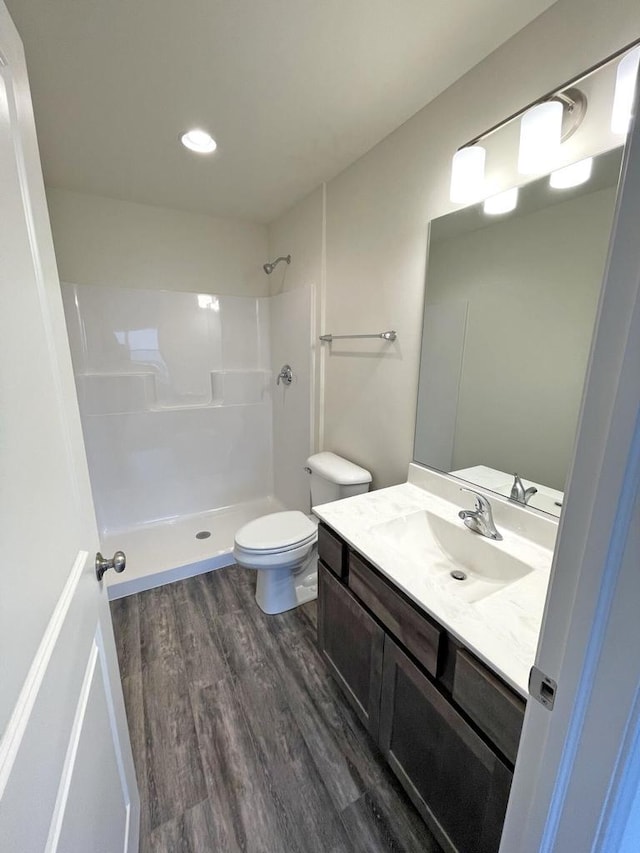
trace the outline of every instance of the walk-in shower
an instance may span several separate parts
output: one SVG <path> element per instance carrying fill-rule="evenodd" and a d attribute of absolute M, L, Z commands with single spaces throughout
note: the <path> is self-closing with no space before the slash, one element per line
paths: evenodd
<path fill-rule="evenodd" d="M 308 510 L 308 483 L 302 467 L 310 452 L 311 292 L 307 286 L 269 297 L 263 297 L 88 285 L 63 284 L 62 290 L 95 505 L 103 554 L 122 549 L 127 555 L 127 571 L 122 575 L 105 576 L 110 597 L 117 597 L 231 563 L 235 532 L 248 521 L 285 508 Z M 274 375 L 285 360 L 295 363 L 297 382 L 290 387 L 276 386 Z"/>

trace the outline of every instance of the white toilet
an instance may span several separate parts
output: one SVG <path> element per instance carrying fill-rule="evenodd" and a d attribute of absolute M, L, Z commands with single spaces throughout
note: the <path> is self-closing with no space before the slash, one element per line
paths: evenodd
<path fill-rule="evenodd" d="M 265 614 L 274 614 L 286 611 L 315 598 L 317 594 L 316 542 L 318 520 L 299 511 L 284 511 L 266 515 L 248 523 L 237 531 L 234 544 L 234 558 L 240 566 L 257 570 L 256 601 Z M 310 474 L 311 502 L 313 506 L 367 492 L 372 478 L 370 472 L 330 451 L 312 455 L 307 461 L 307 469 Z"/>

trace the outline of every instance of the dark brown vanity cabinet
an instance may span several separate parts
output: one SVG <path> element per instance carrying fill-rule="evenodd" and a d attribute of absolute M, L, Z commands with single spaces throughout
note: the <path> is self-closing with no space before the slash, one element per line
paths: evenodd
<path fill-rule="evenodd" d="M 453 853 L 494 853 L 498 851 L 525 706 L 521 698 L 447 633 L 443 627 L 421 611 L 359 555 L 347 547 L 341 578 L 324 566 L 322 542 L 328 540 L 335 558 L 337 535 L 330 530 L 331 539 L 320 538 L 319 553 L 318 643 L 330 670 L 381 749 L 387 761 L 444 849 Z"/>
<path fill-rule="evenodd" d="M 510 770 L 403 651 L 387 636 L 385 640 L 379 735 L 379 744 L 386 758 L 420 812 L 445 848 L 466 853 L 495 853 L 498 849 L 512 777 Z"/>
<path fill-rule="evenodd" d="M 373 737 L 377 738 L 378 730 L 384 635 L 384 631 L 351 594 L 330 572 L 320 561 L 318 567 L 318 643 L 329 669 L 351 702 L 363 723 Z"/>

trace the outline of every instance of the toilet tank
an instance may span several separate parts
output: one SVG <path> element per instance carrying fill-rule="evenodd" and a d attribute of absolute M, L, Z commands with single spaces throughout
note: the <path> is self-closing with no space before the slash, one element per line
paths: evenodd
<path fill-rule="evenodd" d="M 310 456 L 307 461 L 307 467 L 310 472 L 311 500 L 311 507 L 355 495 L 365 493 L 369 490 L 372 477 L 369 471 L 342 457 L 330 452 L 322 452 Z"/>

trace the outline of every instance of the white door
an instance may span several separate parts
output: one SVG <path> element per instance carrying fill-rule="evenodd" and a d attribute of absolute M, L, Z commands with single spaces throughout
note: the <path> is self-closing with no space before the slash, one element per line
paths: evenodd
<path fill-rule="evenodd" d="M 562 516 L 536 665 L 558 685 L 552 711 L 530 698 L 528 705 L 501 848 L 502 853 L 631 853 L 640 850 L 640 86 L 636 94 L 636 120 L 626 148 L 617 206 L 568 489 Z"/>
<path fill-rule="evenodd" d="M 98 539 L 76 399 L 22 45 L 4 4 L 0 1 L 0 850 L 10 853 L 35 853 L 58 850 L 67 853 L 112 853 L 138 850 L 139 803 L 106 594 L 94 571 Z"/>

